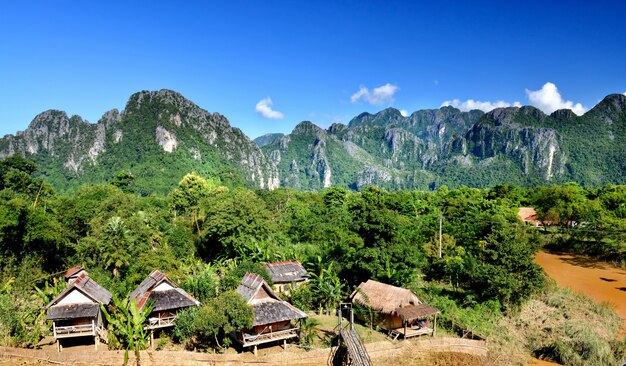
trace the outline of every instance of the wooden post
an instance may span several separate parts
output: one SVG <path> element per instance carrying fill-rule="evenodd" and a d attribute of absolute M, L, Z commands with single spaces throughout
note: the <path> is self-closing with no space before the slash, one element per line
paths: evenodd
<path fill-rule="evenodd" d="M 253 350 L 254 357 L 255 356 L 257 356 L 257 345 L 254 345 Z"/>
<path fill-rule="evenodd" d="M 342 329 L 342 315 L 341 302 L 339 305 L 338 313 L 337 311 L 338 317 L 338 332 L 341 333 Z"/>
<path fill-rule="evenodd" d="M 287 339 L 284 339 L 283 342 L 283 346 L 284 350 L 287 350 Z"/>
<path fill-rule="evenodd" d="M 437 319 L 437 313 L 435 313 L 434 323 L 433 328 L 433 332 L 432 336 L 435 337 L 436 335 Z"/>
<path fill-rule="evenodd" d="M 60 352 L 61 352 L 61 348 L 60 339 L 57 338 L 56 342 L 57 344 L 57 351 Z"/>
<path fill-rule="evenodd" d="M 404 339 L 408 338 L 407 337 L 407 327 L 408 321 L 404 321 Z"/>
<path fill-rule="evenodd" d="M 353 330 L 354 330 L 354 315 L 353 310 L 351 305 L 350 308 L 350 329 Z"/>
<path fill-rule="evenodd" d="M 151 329 L 150 334 L 150 345 L 151 349 L 154 349 L 154 329 Z"/>
<path fill-rule="evenodd" d="M 97 331 L 95 325 L 95 319 L 92 319 L 92 332 L 94 335 L 94 340 L 95 348 L 96 352 L 98 348 L 98 340 L 99 342 Z"/>

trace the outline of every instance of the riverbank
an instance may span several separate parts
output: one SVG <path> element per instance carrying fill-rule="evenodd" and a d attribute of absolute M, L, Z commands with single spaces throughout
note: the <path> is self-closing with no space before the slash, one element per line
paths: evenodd
<path fill-rule="evenodd" d="M 576 256 L 568 254 L 554 254 L 541 251 L 536 255 L 535 262 L 541 266 L 548 275 L 556 281 L 559 286 L 569 288 L 575 291 L 586 295 L 598 302 L 610 304 L 623 321 L 620 336 L 626 335 L 626 270 L 611 266 L 605 263 L 582 256 Z"/>

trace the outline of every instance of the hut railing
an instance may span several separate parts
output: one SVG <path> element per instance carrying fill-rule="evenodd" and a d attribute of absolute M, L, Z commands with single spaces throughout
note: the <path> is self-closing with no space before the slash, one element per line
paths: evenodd
<path fill-rule="evenodd" d="M 94 324 L 92 323 L 90 324 L 77 325 L 65 326 L 58 326 L 54 325 L 53 330 L 55 338 L 59 338 L 70 337 L 85 335 L 95 335 L 95 331 Z"/>
<path fill-rule="evenodd" d="M 150 318 L 148 319 L 149 323 L 147 327 L 149 329 L 171 326 L 175 325 L 175 321 L 176 317 L 175 315 L 171 316 L 154 318 Z"/>
<path fill-rule="evenodd" d="M 299 336 L 298 335 L 299 328 L 292 328 L 284 330 L 274 331 L 265 333 L 253 334 L 241 334 L 239 338 L 242 342 L 244 346 L 278 340 L 286 339 Z"/>

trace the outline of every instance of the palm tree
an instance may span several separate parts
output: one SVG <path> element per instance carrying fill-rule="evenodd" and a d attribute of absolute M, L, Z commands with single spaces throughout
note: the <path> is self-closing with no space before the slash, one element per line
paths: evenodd
<path fill-rule="evenodd" d="M 129 243 L 127 237 L 128 230 L 125 227 L 123 222 L 120 217 L 114 216 L 109 219 L 104 230 L 104 239 L 102 257 L 105 267 L 105 268 L 110 269 L 115 277 L 117 277 L 119 273 L 119 269 L 130 264 L 128 260 L 129 255 L 127 249 Z"/>

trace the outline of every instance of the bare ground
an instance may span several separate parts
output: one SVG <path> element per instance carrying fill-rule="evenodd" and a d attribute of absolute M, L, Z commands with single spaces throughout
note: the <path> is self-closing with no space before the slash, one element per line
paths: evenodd
<path fill-rule="evenodd" d="M 369 343 L 366 347 L 374 365 L 483 365 L 488 364 L 486 360 L 487 349 L 484 342 L 453 338 L 430 338 L 397 342 L 386 341 Z M 320 348 L 308 351 L 292 346 L 284 350 L 279 346 L 260 349 L 259 356 L 254 356 L 250 352 L 217 354 L 183 351 L 142 351 L 140 359 L 142 365 L 170 365 L 174 366 L 201 365 L 240 365 L 245 364 L 282 365 L 293 365 L 300 366 L 329 364 L 330 348 Z M 0 347 L 0 366 L 35 365 L 79 365 L 92 366 L 123 365 L 123 351 L 94 350 L 92 346 L 75 346 L 58 352 L 49 348 L 37 350 Z M 131 353 L 130 364 L 135 364 L 135 359 Z"/>

